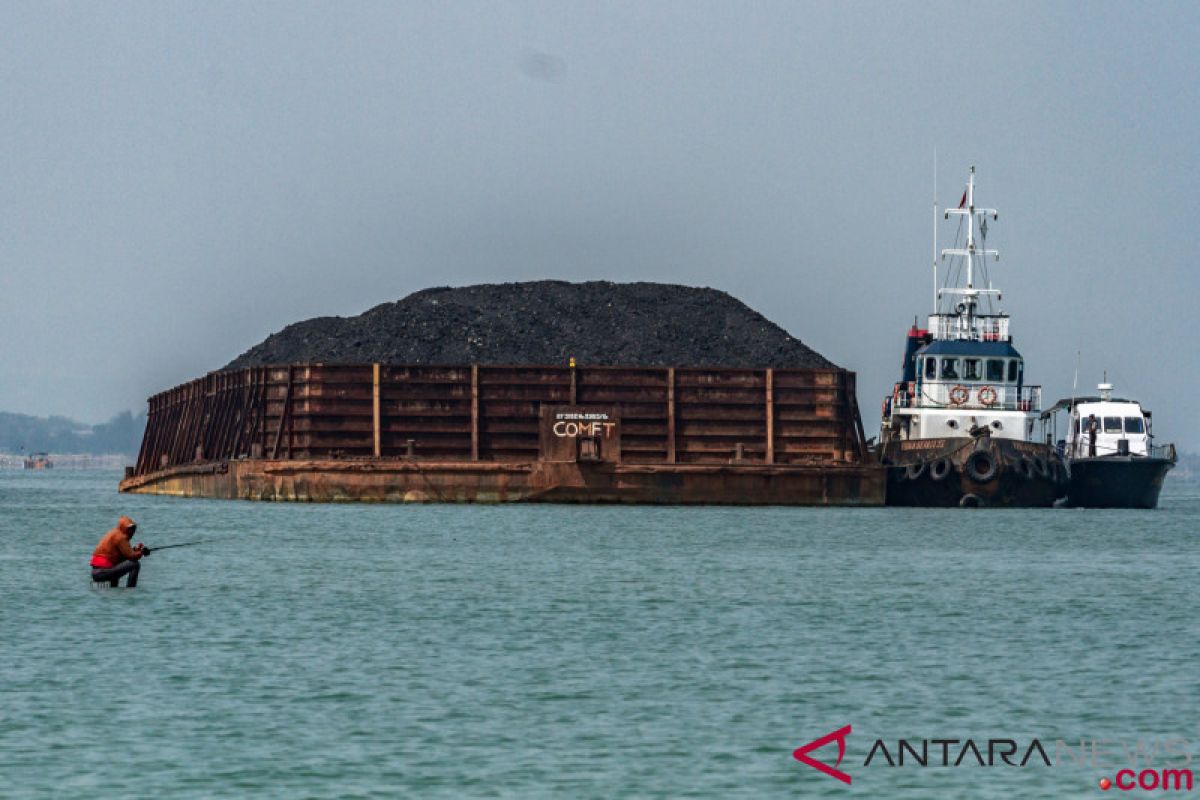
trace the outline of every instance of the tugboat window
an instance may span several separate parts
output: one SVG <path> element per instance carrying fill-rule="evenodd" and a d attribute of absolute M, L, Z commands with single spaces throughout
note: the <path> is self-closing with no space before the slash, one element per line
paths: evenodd
<path fill-rule="evenodd" d="M 1004 362 L 1000 359 L 988 359 L 986 364 L 987 374 L 987 380 L 990 382 L 1002 382 L 1004 373 Z"/>
<path fill-rule="evenodd" d="M 981 379 L 980 370 L 980 359 L 964 359 L 964 373 L 963 378 L 966 380 L 976 381 Z"/>
<path fill-rule="evenodd" d="M 1016 383 L 1018 378 L 1019 361 L 1015 359 L 1009 361 L 1008 370 L 1008 382 L 1012 383 Z"/>
<path fill-rule="evenodd" d="M 931 380 L 937 378 L 937 359 L 933 357 L 925 358 L 925 378 Z"/>
<path fill-rule="evenodd" d="M 1122 419 L 1119 417 L 1104 417 L 1104 433 L 1120 433 L 1122 430 Z"/>
<path fill-rule="evenodd" d="M 958 380 L 957 359 L 951 358 L 943 358 L 941 365 L 941 377 L 944 379 Z"/>
<path fill-rule="evenodd" d="M 1144 428 L 1143 419 L 1140 417 L 1126 417 L 1124 420 L 1124 431 L 1127 433 L 1131 433 L 1140 434 L 1144 433 Z"/>

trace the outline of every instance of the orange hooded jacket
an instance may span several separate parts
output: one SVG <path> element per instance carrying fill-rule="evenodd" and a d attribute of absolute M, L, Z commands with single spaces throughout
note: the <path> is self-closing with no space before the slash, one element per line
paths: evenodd
<path fill-rule="evenodd" d="M 122 516 L 118 521 L 117 526 L 105 534 L 96 547 L 91 560 L 91 566 L 97 568 L 111 568 L 126 560 L 136 560 L 141 558 L 142 553 L 131 546 L 130 538 L 127 534 L 130 528 L 136 527 L 134 521 L 128 517 Z"/>

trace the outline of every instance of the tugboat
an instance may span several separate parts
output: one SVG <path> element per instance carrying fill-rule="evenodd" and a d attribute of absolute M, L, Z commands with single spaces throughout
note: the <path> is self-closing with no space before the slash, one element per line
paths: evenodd
<path fill-rule="evenodd" d="M 1067 413 L 1067 436 L 1059 445 L 1067 461 L 1070 477 L 1066 505 L 1073 507 L 1156 509 L 1166 473 L 1176 465 L 1177 455 L 1173 444 L 1153 445 L 1152 415 L 1136 401 L 1112 397 L 1113 384 L 1105 382 L 1098 385 L 1099 396 L 1063 399 L 1042 415 L 1046 420 L 1064 409 Z"/>
<path fill-rule="evenodd" d="M 1008 315 L 999 309 L 1001 294 L 987 279 L 985 258 L 998 258 L 998 251 L 985 249 L 988 221 L 998 221 L 998 211 L 975 206 L 975 170 L 973 166 L 959 207 L 945 210 L 945 218 L 960 217 L 958 247 L 940 251 L 947 268 L 940 289 L 938 263 L 934 262 L 934 310 L 925 329 L 915 323 L 908 332 L 901 379 L 883 402 L 879 457 L 888 468 L 887 504 L 899 506 L 954 506 L 1049 507 L 1066 493 L 1067 470 L 1055 448 L 1033 439 L 1041 401 L 1041 386 L 1026 385 L 1023 358 L 1013 345 Z"/>

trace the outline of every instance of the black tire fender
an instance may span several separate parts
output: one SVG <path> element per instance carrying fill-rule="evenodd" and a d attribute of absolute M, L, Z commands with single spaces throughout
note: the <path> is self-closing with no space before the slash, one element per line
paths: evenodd
<path fill-rule="evenodd" d="M 980 508 L 986 505 L 985 501 L 980 496 L 973 493 L 965 493 L 960 499 L 959 506 L 963 508 Z"/>
<path fill-rule="evenodd" d="M 904 475 L 907 480 L 918 480 L 924 473 L 926 465 L 923 461 L 909 463 L 905 468 Z"/>
<path fill-rule="evenodd" d="M 952 464 L 949 458 L 942 457 L 932 462 L 929 468 L 930 479 L 935 482 L 939 482 L 945 480 L 950 474 L 952 470 Z"/>
<path fill-rule="evenodd" d="M 995 478 L 998 472 L 998 468 L 996 460 L 988 450 L 979 450 L 970 454 L 964 462 L 964 470 L 971 479 L 979 483 L 985 483 Z"/>
<path fill-rule="evenodd" d="M 1027 480 L 1032 480 L 1035 476 L 1035 468 L 1032 460 L 1027 455 L 1022 455 L 1018 461 L 1014 465 L 1014 470 L 1017 475 Z"/>
<path fill-rule="evenodd" d="M 1046 459 L 1040 455 L 1033 456 L 1033 464 L 1036 474 L 1043 478 L 1049 478 L 1051 474 L 1049 466 Z"/>

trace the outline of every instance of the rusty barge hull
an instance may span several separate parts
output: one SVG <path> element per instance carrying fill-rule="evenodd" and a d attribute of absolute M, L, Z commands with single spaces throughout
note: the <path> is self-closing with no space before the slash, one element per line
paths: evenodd
<path fill-rule="evenodd" d="M 874 466 L 806 466 L 634 465 L 584 470 L 561 464 L 527 463 L 471 464 L 384 459 L 359 462 L 339 460 L 283 461 L 245 459 L 213 464 L 175 467 L 124 481 L 121 491 L 175 496 L 270 501 L 325 502 L 448 502 L 471 503 L 530 502 L 620 504 L 831 505 L 882 505 L 884 488 L 884 471 Z"/>
<path fill-rule="evenodd" d="M 151 397 L 146 431 L 136 467 L 128 469 L 120 491 L 192 497 L 281 501 L 454 502 L 518 502 L 785 505 L 883 505 L 886 486 L 885 470 L 868 457 L 854 394 L 854 374 L 840 369 L 748 369 L 310 364 L 240 369 L 215 373 Z"/>

